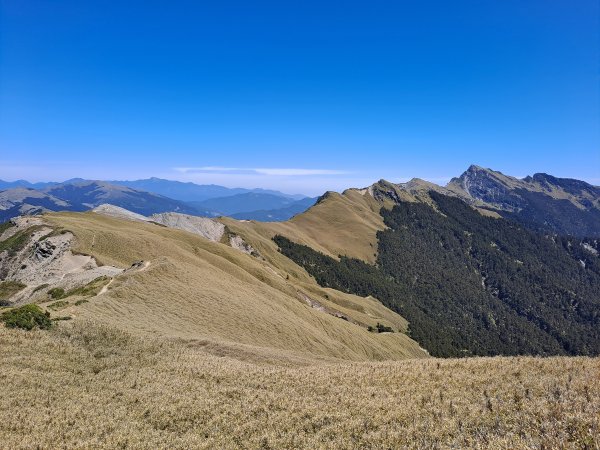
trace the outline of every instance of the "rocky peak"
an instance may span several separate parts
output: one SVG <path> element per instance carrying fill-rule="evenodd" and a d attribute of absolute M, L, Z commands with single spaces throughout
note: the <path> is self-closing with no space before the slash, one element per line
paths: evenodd
<path fill-rule="evenodd" d="M 518 210 L 522 207 L 521 202 L 519 197 L 514 195 L 512 191 L 520 185 L 521 181 L 517 179 L 492 170 L 475 165 L 471 165 L 460 177 L 452 179 L 446 187 L 455 194 L 467 200 L 510 211 L 514 211 Z"/>
<path fill-rule="evenodd" d="M 369 187 L 368 191 L 374 199 L 381 203 L 385 203 L 390 201 L 394 203 L 399 203 L 401 200 L 399 193 L 399 187 L 396 185 L 384 179 L 380 179 L 380 180 Z"/>

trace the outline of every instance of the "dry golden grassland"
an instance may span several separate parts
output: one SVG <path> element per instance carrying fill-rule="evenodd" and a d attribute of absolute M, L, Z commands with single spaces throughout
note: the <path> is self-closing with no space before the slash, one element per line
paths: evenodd
<path fill-rule="evenodd" d="M 271 230 L 252 228 L 246 230 L 265 259 L 251 257 L 224 244 L 211 242 L 188 232 L 85 213 L 59 213 L 45 217 L 56 229 L 69 229 L 77 237 L 75 251 L 93 255 L 98 261 L 127 269 L 137 259 L 146 264 L 115 277 L 85 303 L 71 302 L 56 313 L 74 320 L 56 322 L 51 331 L 24 331 L 0 327 L 0 449 L 31 448 L 184 448 L 600 448 L 600 358 L 485 358 L 453 360 L 432 359 L 404 333 L 369 333 L 362 324 L 384 323 L 402 332 L 408 323 L 373 298 L 361 298 L 318 286 L 306 272 L 279 254 L 270 239 Z M 299 292 L 349 316 L 349 322 L 305 305 Z M 330 197 L 342 206 L 352 194 Z M 355 250 L 367 249 L 362 241 Z"/>
<path fill-rule="evenodd" d="M 214 344 L 230 346 L 247 346 L 251 352 L 258 348 L 266 348 L 297 353 L 301 357 L 341 358 L 351 360 L 383 360 L 428 356 L 417 343 L 402 333 L 369 333 L 366 328 L 311 308 L 298 296 L 301 291 L 328 307 L 336 308 L 357 322 L 374 326 L 378 321 L 397 330 L 406 330 L 406 321 L 374 299 L 366 299 L 319 287 L 304 271 L 288 260 L 286 267 L 295 271 L 289 278 L 285 270 L 220 243 L 212 242 L 190 233 L 149 224 L 121 220 L 90 213 L 59 213 L 45 217 L 56 227 L 71 230 L 77 239 L 77 251 L 92 255 L 102 262 L 124 268 L 139 259 L 150 263 L 146 269 L 127 272 L 115 278 L 104 294 L 89 299 L 87 303 L 62 309 L 59 314 L 77 319 L 93 319 L 135 333 L 204 341 Z"/>
<path fill-rule="evenodd" d="M 361 194 L 354 190 L 349 190 L 341 194 L 331 192 L 322 201 L 303 213 L 285 222 L 242 222 L 226 218 L 221 219 L 229 228 L 240 234 L 263 252 L 276 249 L 275 244 L 270 239 L 276 234 L 281 234 L 296 242 L 307 245 L 321 252 L 337 258 L 339 254 L 358 258 L 370 262 L 374 262 L 377 250 L 377 231 L 383 230 L 385 226 L 379 212 L 382 205 L 370 196 Z"/>
<path fill-rule="evenodd" d="M 2 388 L 0 399 L 0 447 L 8 449 L 29 448 L 145 448 L 149 449 L 234 448 L 579 448 L 597 449 L 600 444 L 600 358 L 484 358 L 453 360 L 422 359 L 380 363 L 316 362 L 267 364 L 214 356 L 183 342 L 136 337 L 105 325 L 75 321 L 61 324 L 51 330 L 29 332 L 0 328 L 0 369 Z"/>

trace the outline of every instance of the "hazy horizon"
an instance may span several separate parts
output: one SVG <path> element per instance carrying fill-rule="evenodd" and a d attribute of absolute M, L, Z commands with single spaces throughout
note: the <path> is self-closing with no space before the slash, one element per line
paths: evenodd
<path fill-rule="evenodd" d="M 460 176 L 468 167 L 467 165 L 464 170 L 459 173 L 446 177 L 436 178 L 421 176 L 393 177 L 350 177 L 353 173 L 308 174 L 302 169 L 298 169 L 298 173 L 294 175 L 272 174 L 272 172 L 288 171 L 293 169 L 242 169 L 218 171 L 219 170 L 208 170 L 202 173 L 209 176 L 200 179 L 196 176 L 186 177 L 184 172 L 178 171 L 180 176 L 176 174 L 169 176 L 157 176 L 152 174 L 145 176 L 123 178 L 113 177 L 98 177 L 72 176 L 64 178 L 52 178 L 0 177 L 2 181 L 13 182 L 22 180 L 33 183 L 56 182 L 64 182 L 79 178 L 86 180 L 113 181 L 131 181 L 154 178 L 170 181 L 190 182 L 200 185 L 217 185 L 229 188 L 260 189 L 280 191 L 287 194 L 300 194 L 308 196 L 318 196 L 327 191 L 335 191 L 340 192 L 349 188 L 361 188 L 366 187 L 382 179 L 396 183 L 403 183 L 415 178 L 419 178 L 443 186 L 447 184 L 452 178 Z M 306 181 L 306 177 L 326 177 L 332 187 L 321 190 L 317 187 L 311 188 L 302 186 Z M 246 180 L 246 184 L 237 183 L 218 176 L 224 173 L 229 175 L 240 176 Z M 579 179 L 593 185 L 597 185 L 600 179 L 588 180 L 571 176 L 558 178 L 566 178 Z M 506 175 L 521 179 L 535 174 L 534 172 L 521 175 L 516 175 L 500 171 Z M 291 177 L 299 177 L 298 183 L 286 183 L 285 177 L 289 181 Z M 192 171 L 193 176 L 199 171 Z M 491 166 L 490 169 L 497 171 L 499 171 Z M 266 170 L 270 173 L 260 173 Z M 255 173 L 243 173 L 252 171 Z M 343 184 L 352 182 L 355 184 Z M 288 188 L 280 186 L 292 186 Z M 551 173 L 549 175 L 558 176 Z"/>

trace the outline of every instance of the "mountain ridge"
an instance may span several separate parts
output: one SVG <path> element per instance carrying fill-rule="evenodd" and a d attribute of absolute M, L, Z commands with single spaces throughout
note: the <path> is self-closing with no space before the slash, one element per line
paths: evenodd
<path fill-rule="evenodd" d="M 64 184 L 73 184 L 78 182 L 93 181 L 100 181 L 115 185 L 123 186 L 157 194 L 177 200 L 184 201 L 202 201 L 210 198 L 227 197 L 227 196 L 248 193 L 261 193 L 280 196 L 286 198 L 297 200 L 307 197 L 306 195 L 298 194 L 288 194 L 280 191 L 258 188 L 229 188 L 224 186 L 213 184 L 199 184 L 191 182 L 184 182 L 154 177 L 145 179 L 131 180 L 88 180 L 81 178 L 74 178 L 59 182 L 42 182 L 32 183 L 26 180 L 19 180 L 11 181 L 0 180 L 0 190 L 10 189 L 20 187 L 35 189 L 44 189 L 52 186 Z"/>

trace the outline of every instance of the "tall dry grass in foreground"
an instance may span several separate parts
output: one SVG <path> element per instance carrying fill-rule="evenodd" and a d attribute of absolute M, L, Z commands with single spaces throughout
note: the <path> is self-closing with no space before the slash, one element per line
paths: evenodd
<path fill-rule="evenodd" d="M 49 332 L 26 332 L 0 328 L 0 447 L 5 448 L 331 448 L 599 448 L 600 420 L 600 358 L 487 358 L 456 360 L 411 360 L 389 363 L 317 363 L 301 366 L 255 364 L 213 356 L 180 343 L 144 340 L 96 324 L 64 324 Z"/>

